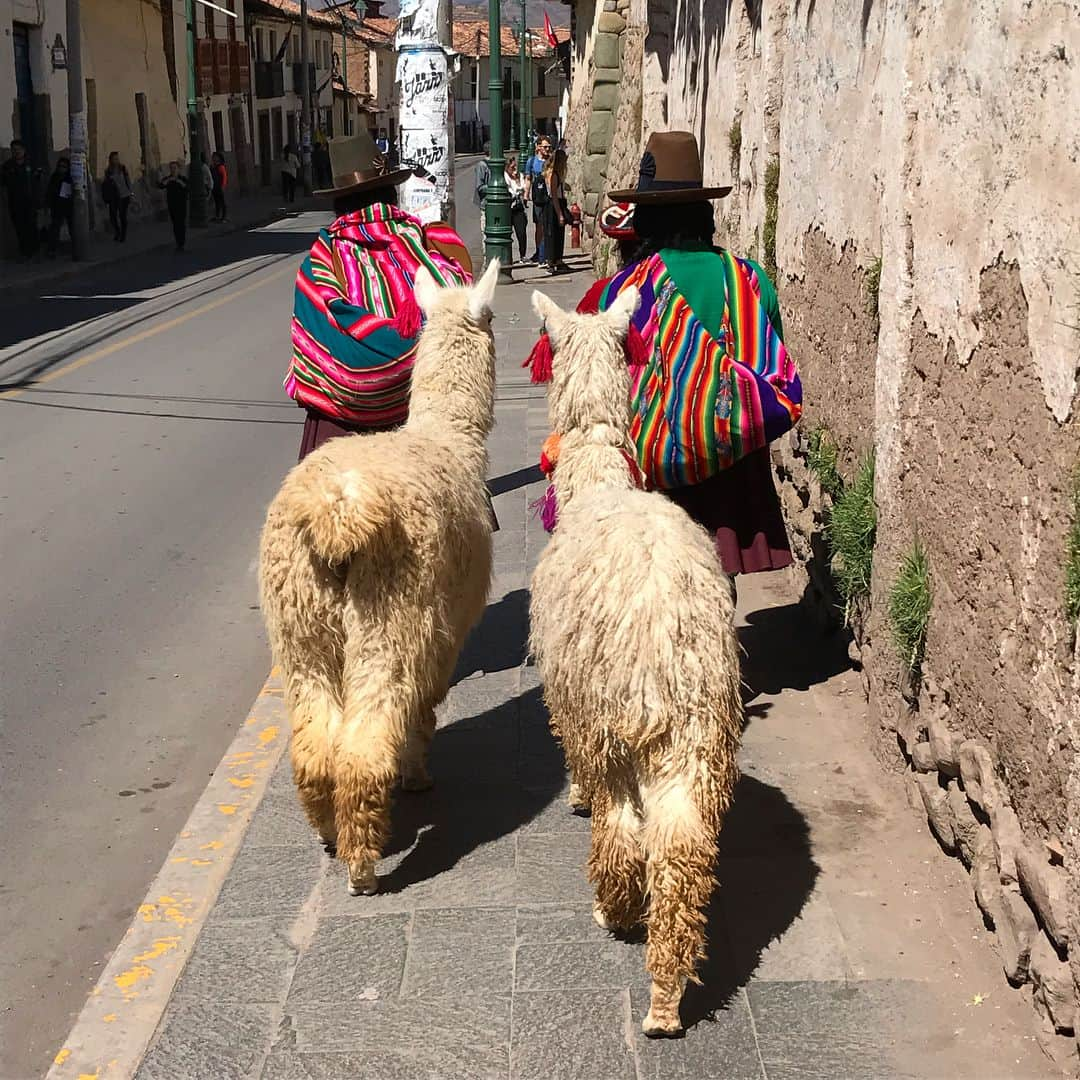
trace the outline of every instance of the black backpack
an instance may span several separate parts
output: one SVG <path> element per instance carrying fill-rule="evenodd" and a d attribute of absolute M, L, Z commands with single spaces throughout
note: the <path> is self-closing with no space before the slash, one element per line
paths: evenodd
<path fill-rule="evenodd" d="M 534 206 L 541 208 L 547 205 L 550 200 L 550 195 L 544 174 L 541 172 L 533 176 L 531 188 L 531 195 Z"/>

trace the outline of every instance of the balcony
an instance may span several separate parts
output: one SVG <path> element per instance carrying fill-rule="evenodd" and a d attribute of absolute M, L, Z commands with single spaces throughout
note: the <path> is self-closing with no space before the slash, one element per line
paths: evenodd
<path fill-rule="evenodd" d="M 284 66 L 282 62 L 266 61 L 255 61 L 255 96 L 259 99 L 277 98 L 284 96 Z"/>

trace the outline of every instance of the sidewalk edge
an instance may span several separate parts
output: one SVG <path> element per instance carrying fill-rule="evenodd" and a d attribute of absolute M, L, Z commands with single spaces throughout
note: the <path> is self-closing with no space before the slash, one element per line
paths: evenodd
<path fill-rule="evenodd" d="M 135 1075 L 169 1001 L 173 990 L 239 850 L 249 824 L 288 741 L 283 687 L 276 668 L 270 675 L 179 834 L 49 1070 L 46 1080 L 125 1080 Z"/>

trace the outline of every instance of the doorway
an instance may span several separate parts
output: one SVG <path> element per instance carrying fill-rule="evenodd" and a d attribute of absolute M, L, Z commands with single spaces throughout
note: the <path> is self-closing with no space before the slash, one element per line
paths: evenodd
<path fill-rule="evenodd" d="M 270 186 L 272 182 L 272 174 L 273 154 L 271 142 L 270 114 L 268 110 L 261 110 L 258 114 L 258 141 L 260 168 L 260 181 L 262 186 Z"/>
<path fill-rule="evenodd" d="M 34 91 L 31 67 L 31 27 L 25 24 L 13 23 L 13 33 L 16 91 L 16 103 L 18 123 L 18 136 L 25 143 L 29 159 L 37 167 L 47 166 L 35 118 Z"/>
<path fill-rule="evenodd" d="M 222 112 L 219 110 L 212 113 L 212 122 L 214 134 L 214 143 L 216 151 L 224 158 L 225 154 L 225 149 L 224 130 Z"/>

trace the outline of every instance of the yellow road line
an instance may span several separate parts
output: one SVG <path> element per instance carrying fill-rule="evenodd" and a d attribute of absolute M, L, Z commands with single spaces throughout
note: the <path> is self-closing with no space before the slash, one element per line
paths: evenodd
<path fill-rule="evenodd" d="M 0 393 L 0 400 L 12 398 L 51 382 L 75 371 L 97 360 L 180 325 L 198 316 L 220 307 L 281 277 L 292 273 L 292 267 L 288 267 L 181 315 L 89 353 L 35 380 L 32 386 L 13 389 Z"/>

